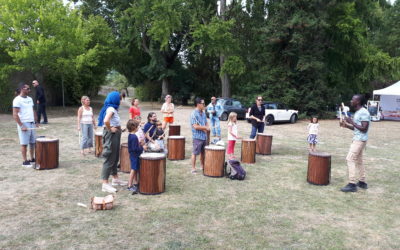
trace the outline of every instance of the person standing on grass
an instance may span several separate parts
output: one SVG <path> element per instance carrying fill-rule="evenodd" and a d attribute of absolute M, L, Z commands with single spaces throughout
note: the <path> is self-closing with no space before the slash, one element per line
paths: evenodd
<path fill-rule="evenodd" d="M 120 117 L 118 111 L 120 104 L 120 96 L 119 92 L 114 91 L 109 93 L 100 112 L 98 119 L 98 126 L 103 126 L 103 152 L 102 154 L 105 159 L 103 165 L 101 176 L 102 180 L 102 191 L 105 192 L 114 193 L 118 190 L 112 186 L 122 185 L 120 186 L 127 185 L 127 181 L 123 181 L 118 178 L 117 167 L 119 160 L 120 145 L 121 133 L 121 124 Z M 112 185 L 109 184 L 109 176 L 112 175 Z"/>
<path fill-rule="evenodd" d="M 162 111 L 163 115 L 162 129 L 165 130 L 167 124 L 172 124 L 174 121 L 174 104 L 170 101 L 172 101 L 172 96 L 170 95 L 166 95 L 165 99 L 165 103 L 163 104 L 161 108 L 161 113 Z"/>
<path fill-rule="evenodd" d="M 22 83 L 19 86 L 19 95 L 14 98 L 13 103 L 13 117 L 17 124 L 17 128 L 21 147 L 21 151 L 23 160 L 22 166 L 25 167 L 30 168 L 35 161 L 34 155 L 35 141 L 36 140 L 35 129 L 38 126 L 36 114 L 34 111 L 34 103 L 31 97 L 28 96 L 30 89 L 29 85 Z M 31 159 L 27 161 L 27 151 L 28 145 L 29 143 L 30 155 Z"/>
<path fill-rule="evenodd" d="M 94 135 L 93 130 L 97 128 L 96 125 L 94 117 L 93 110 L 90 106 L 90 98 L 87 96 L 82 96 L 81 101 L 82 106 L 78 109 L 77 116 L 77 123 L 78 121 L 77 127 L 78 131 L 81 131 L 81 144 L 80 146 L 81 150 L 81 154 L 84 156 L 86 152 L 87 153 L 91 153 L 92 152 L 93 142 Z M 88 150 L 87 152 L 85 151 Z"/>
<path fill-rule="evenodd" d="M 249 117 L 251 120 L 252 128 L 250 138 L 254 139 L 257 134 L 257 130 L 258 132 L 259 133 L 263 133 L 265 124 L 264 123 L 265 112 L 265 108 L 262 102 L 263 100 L 261 96 L 257 96 L 256 102 L 251 108 L 249 113 Z"/>
<path fill-rule="evenodd" d="M 32 83 L 33 85 L 36 89 L 36 94 L 37 112 L 38 121 L 40 124 L 41 118 L 42 113 L 43 115 L 43 120 L 42 124 L 46 124 L 48 123 L 46 111 L 46 102 L 45 93 L 43 88 L 36 79 Z"/>
<path fill-rule="evenodd" d="M 196 173 L 196 157 L 200 154 L 200 160 L 201 168 L 204 168 L 205 147 L 207 138 L 206 132 L 210 130 L 207 121 L 206 115 L 204 111 L 205 105 L 204 99 L 197 97 L 195 100 L 195 104 L 196 108 L 191 114 L 190 119 L 190 123 L 192 131 L 193 147 L 191 159 L 192 167 L 191 173 L 194 174 Z"/>
<path fill-rule="evenodd" d="M 144 141 L 140 142 L 136 134 L 140 124 L 138 121 L 132 119 L 128 121 L 126 126 L 129 132 L 128 141 L 128 149 L 130 158 L 131 168 L 127 191 L 128 190 L 134 192 L 131 194 L 136 194 L 138 191 L 138 174 L 140 167 L 140 158 L 139 158 L 143 151 L 147 149 L 147 145 L 144 145 Z"/>
<path fill-rule="evenodd" d="M 228 120 L 228 143 L 227 152 L 228 158 L 229 160 L 234 159 L 235 159 L 234 153 L 234 149 L 236 141 L 242 138 L 238 137 L 237 120 L 237 113 L 233 112 L 232 111 L 229 115 Z"/>
<path fill-rule="evenodd" d="M 207 106 L 207 112 L 209 115 L 212 133 L 215 138 L 216 135 L 220 141 L 221 138 L 221 134 L 220 121 L 219 119 L 221 115 L 223 110 L 222 106 L 218 103 L 216 97 L 213 96 L 211 99 L 211 103 Z"/>
<path fill-rule="evenodd" d="M 132 105 L 129 110 L 130 115 L 130 119 L 135 119 L 136 117 L 141 115 L 141 113 L 139 105 L 139 99 L 136 98 L 132 100 L 131 105 Z"/>
<path fill-rule="evenodd" d="M 340 126 L 353 130 L 353 140 L 346 158 L 347 162 L 349 183 L 340 190 L 346 192 L 357 192 L 357 186 L 364 189 L 368 188 L 366 181 L 365 170 L 363 163 L 363 151 L 366 145 L 368 138 L 368 133 L 370 122 L 370 115 L 368 111 L 363 106 L 365 103 L 365 99 L 363 95 L 358 94 L 353 96 L 351 102 L 351 106 L 355 111 L 354 118 L 346 117 L 345 120 L 340 122 Z"/>
<path fill-rule="evenodd" d="M 307 138 L 307 142 L 309 143 L 309 151 L 314 152 L 316 149 L 316 145 L 318 141 L 317 137 L 318 135 L 319 127 L 318 118 L 316 117 L 312 117 L 311 120 L 312 121 L 308 124 L 307 129 L 309 130 L 309 134 Z"/>

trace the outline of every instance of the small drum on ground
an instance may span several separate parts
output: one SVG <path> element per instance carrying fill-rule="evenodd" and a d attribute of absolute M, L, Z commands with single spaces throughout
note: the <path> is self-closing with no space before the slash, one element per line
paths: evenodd
<path fill-rule="evenodd" d="M 128 148 L 128 143 L 122 143 L 120 147 L 120 171 L 126 173 L 130 173 L 131 169 L 131 165 L 130 160 Z"/>
<path fill-rule="evenodd" d="M 209 129 L 206 133 L 206 145 L 210 145 L 210 132 Z"/>
<path fill-rule="evenodd" d="M 166 158 L 165 154 L 161 153 L 142 153 L 140 157 L 141 165 L 140 163 L 139 177 L 140 181 L 139 182 L 139 191 L 141 194 L 152 195 L 159 194 L 165 192 L 166 168 Z"/>
<path fill-rule="evenodd" d="M 323 152 L 310 152 L 309 154 L 308 161 L 308 165 L 307 180 L 310 184 L 321 185 L 328 185 L 330 182 L 331 159 L 331 155 L 328 154 Z"/>
<path fill-rule="evenodd" d="M 169 124 L 169 136 L 179 136 L 180 134 L 180 129 L 181 129 L 180 125 L 173 124 Z"/>
<path fill-rule="evenodd" d="M 256 153 L 259 154 L 265 155 L 269 155 L 271 154 L 271 150 L 272 140 L 273 139 L 272 135 L 268 135 L 264 133 L 259 133 L 257 134 L 256 143 Z"/>
<path fill-rule="evenodd" d="M 95 155 L 96 157 L 100 157 L 102 153 L 103 149 L 102 140 L 103 132 L 99 131 L 95 132 Z"/>
<path fill-rule="evenodd" d="M 168 159 L 171 160 L 184 160 L 185 158 L 185 137 L 183 136 L 169 136 L 168 139 Z"/>
<path fill-rule="evenodd" d="M 210 177 L 223 177 L 224 175 L 225 153 L 225 148 L 220 146 L 212 145 L 205 147 L 205 160 L 204 164 L 203 175 Z"/>
<path fill-rule="evenodd" d="M 41 137 L 36 139 L 35 150 L 35 169 L 41 170 L 44 169 L 50 169 L 57 168 L 59 165 L 59 141 L 57 138 L 47 137 Z"/>
<path fill-rule="evenodd" d="M 255 163 L 256 161 L 256 157 L 255 153 L 256 151 L 256 140 L 254 139 L 244 139 L 242 140 L 241 153 L 241 162 L 244 163 Z"/>

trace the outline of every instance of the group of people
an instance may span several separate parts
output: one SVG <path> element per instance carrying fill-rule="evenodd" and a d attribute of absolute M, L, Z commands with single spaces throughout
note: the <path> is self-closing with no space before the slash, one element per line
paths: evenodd
<path fill-rule="evenodd" d="M 168 124 L 174 123 L 174 106 L 171 95 L 167 95 L 160 111 L 163 115 L 163 121 L 158 121 L 156 113 L 150 112 L 147 117 L 147 123 L 143 124 L 141 120 L 141 112 L 138 99 L 133 99 L 129 110 L 130 118 L 125 127 L 129 131 L 128 141 L 128 148 L 131 164 L 131 171 L 128 183 L 118 178 L 118 171 L 120 144 L 122 130 L 120 117 L 118 112 L 122 95 L 115 91 L 108 94 L 98 117 L 98 126 L 103 128 L 103 153 L 104 161 L 101 174 L 102 184 L 102 191 L 114 193 L 118 190 L 113 186 L 127 185 L 129 190 L 137 194 L 138 186 L 138 175 L 140 167 L 139 155 L 144 151 L 151 150 L 151 145 L 155 145 L 156 149 L 166 152 L 164 144 L 165 130 Z M 365 100 L 362 95 L 354 95 L 351 101 L 351 105 L 356 112 L 353 118 L 347 117 L 341 122 L 339 126 L 354 130 L 354 137 L 348 154 L 346 158 L 348 167 L 349 183 L 340 190 L 344 192 L 356 192 L 358 187 L 366 189 L 365 170 L 362 159 L 365 146 L 368 139 L 368 132 L 370 121 L 370 116 L 367 110 L 363 107 Z M 213 136 L 221 139 L 220 117 L 224 108 L 217 101 L 216 97 L 212 97 L 211 102 L 206 108 L 204 98 L 194 98 L 195 107 L 190 116 L 190 124 L 192 137 L 191 173 L 196 174 L 196 161 L 199 155 L 200 161 L 200 167 L 204 168 L 205 150 L 207 138 L 207 133 L 211 131 Z M 39 126 L 39 119 L 34 109 L 34 102 L 28 95 L 31 87 L 27 84 L 21 84 L 18 89 L 18 94 L 13 101 L 13 116 L 16 122 L 20 142 L 23 161 L 23 166 L 31 166 L 34 162 L 35 128 Z M 93 145 L 93 131 L 97 128 L 89 97 L 84 95 L 81 99 L 82 106 L 78 109 L 77 122 L 77 128 L 81 133 L 80 147 L 82 156 L 90 152 Z M 250 110 L 249 116 L 252 126 L 250 138 L 255 138 L 257 133 L 263 133 L 265 124 L 265 109 L 262 98 L 259 95 Z M 237 113 L 231 112 L 228 117 L 227 142 L 227 154 L 229 159 L 234 159 L 235 142 L 242 138 L 238 135 L 237 120 Z M 315 151 L 319 126 L 317 117 L 313 117 L 309 126 L 309 135 L 307 139 L 311 151 Z M 37 108 L 44 117 L 44 123 L 48 123 L 45 108 L 45 99 L 43 89 L 37 91 L 36 104 L 42 104 L 41 108 Z M 27 159 L 27 150 L 30 145 L 30 160 Z M 32 86 L 39 87 L 39 83 L 35 79 Z M 211 128 L 207 120 L 206 112 L 208 112 Z M 109 184 L 110 175 L 113 181 Z"/>

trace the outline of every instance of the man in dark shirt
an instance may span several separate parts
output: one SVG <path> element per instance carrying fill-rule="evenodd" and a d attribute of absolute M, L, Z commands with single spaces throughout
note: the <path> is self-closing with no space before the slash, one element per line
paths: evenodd
<path fill-rule="evenodd" d="M 254 139 L 258 130 L 258 133 L 263 133 L 264 129 L 265 108 L 262 102 L 262 97 L 258 96 L 256 100 L 256 103 L 252 106 L 250 110 L 249 117 L 251 120 L 252 125 L 252 129 L 250 137 L 252 139 Z"/>
<path fill-rule="evenodd" d="M 45 93 L 43 87 L 38 84 L 40 83 L 36 80 L 35 79 L 32 83 L 33 85 L 36 89 L 36 94 L 37 112 L 37 116 L 39 124 L 41 120 L 41 116 L 43 113 L 43 120 L 42 124 L 46 124 L 48 123 L 46 111 L 46 102 Z"/>

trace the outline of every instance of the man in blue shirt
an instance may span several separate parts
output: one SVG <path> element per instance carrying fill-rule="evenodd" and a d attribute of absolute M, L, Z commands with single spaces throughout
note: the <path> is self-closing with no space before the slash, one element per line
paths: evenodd
<path fill-rule="evenodd" d="M 365 180 L 365 168 L 363 164 L 362 155 L 364 149 L 366 145 L 368 138 L 368 132 L 370 121 L 370 113 L 362 106 L 366 103 L 363 95 L 357 94 L 352 97 L 351 104 L 355 111 L 354 118 L 346 117 L 345 121 L 340 122 L 340 126 L 350 129 L 354 131 L 353 141 L 350 147 L 349 153 L 346 158 L 347 161 L 349 182 L 346 186 L 341 189 L 341 191 L 346 192 L 357 192 L 357 186 L 364 189 L 368 188 L 367 184 Z M 359 175 L 357 183 L 357 173 Z"/>
<path fill-rule="evenodd" d="M 219 119 L 223 111 L 223 107 L 218 103 L 216 97 L 213 96 L 211 99 L 211 103 L 207 106 L 207 112 L 209 115 L 211 125 L 212 129 L 212 133 L 215 138 L 216 135 L 220 141 L 221 139 L 221 134 L 220 121 Z"/>
<path fill-rule="evenodd" d="M 156 129 L 157 116 L 155 112 L 150 112 L 147 117 L 148 121 L 144 126 L 143 131 L 145 134 L 145 141 L 146 143 L 150 141 L 154 144 L 154 140 L 152 138 L 155 133 Z"/>
<path fill-rule="evenodd" d="M 193 147 L 191 159 L 192 167 L 191 173 L 196 174 L 196 156 L 200 154 L 200 160 L 201 168 L 204 168 L 205 151 L 205 147 L 207 138 L 206 132 L 210 130 L 207 121 L 206 115 L 204 111 L 205 105 L 204 99 L 198 97 L 195 100 L 195 104 L 196 108 L 191 114 L 190 118 L 190 122 L 192 131 Z"/>

